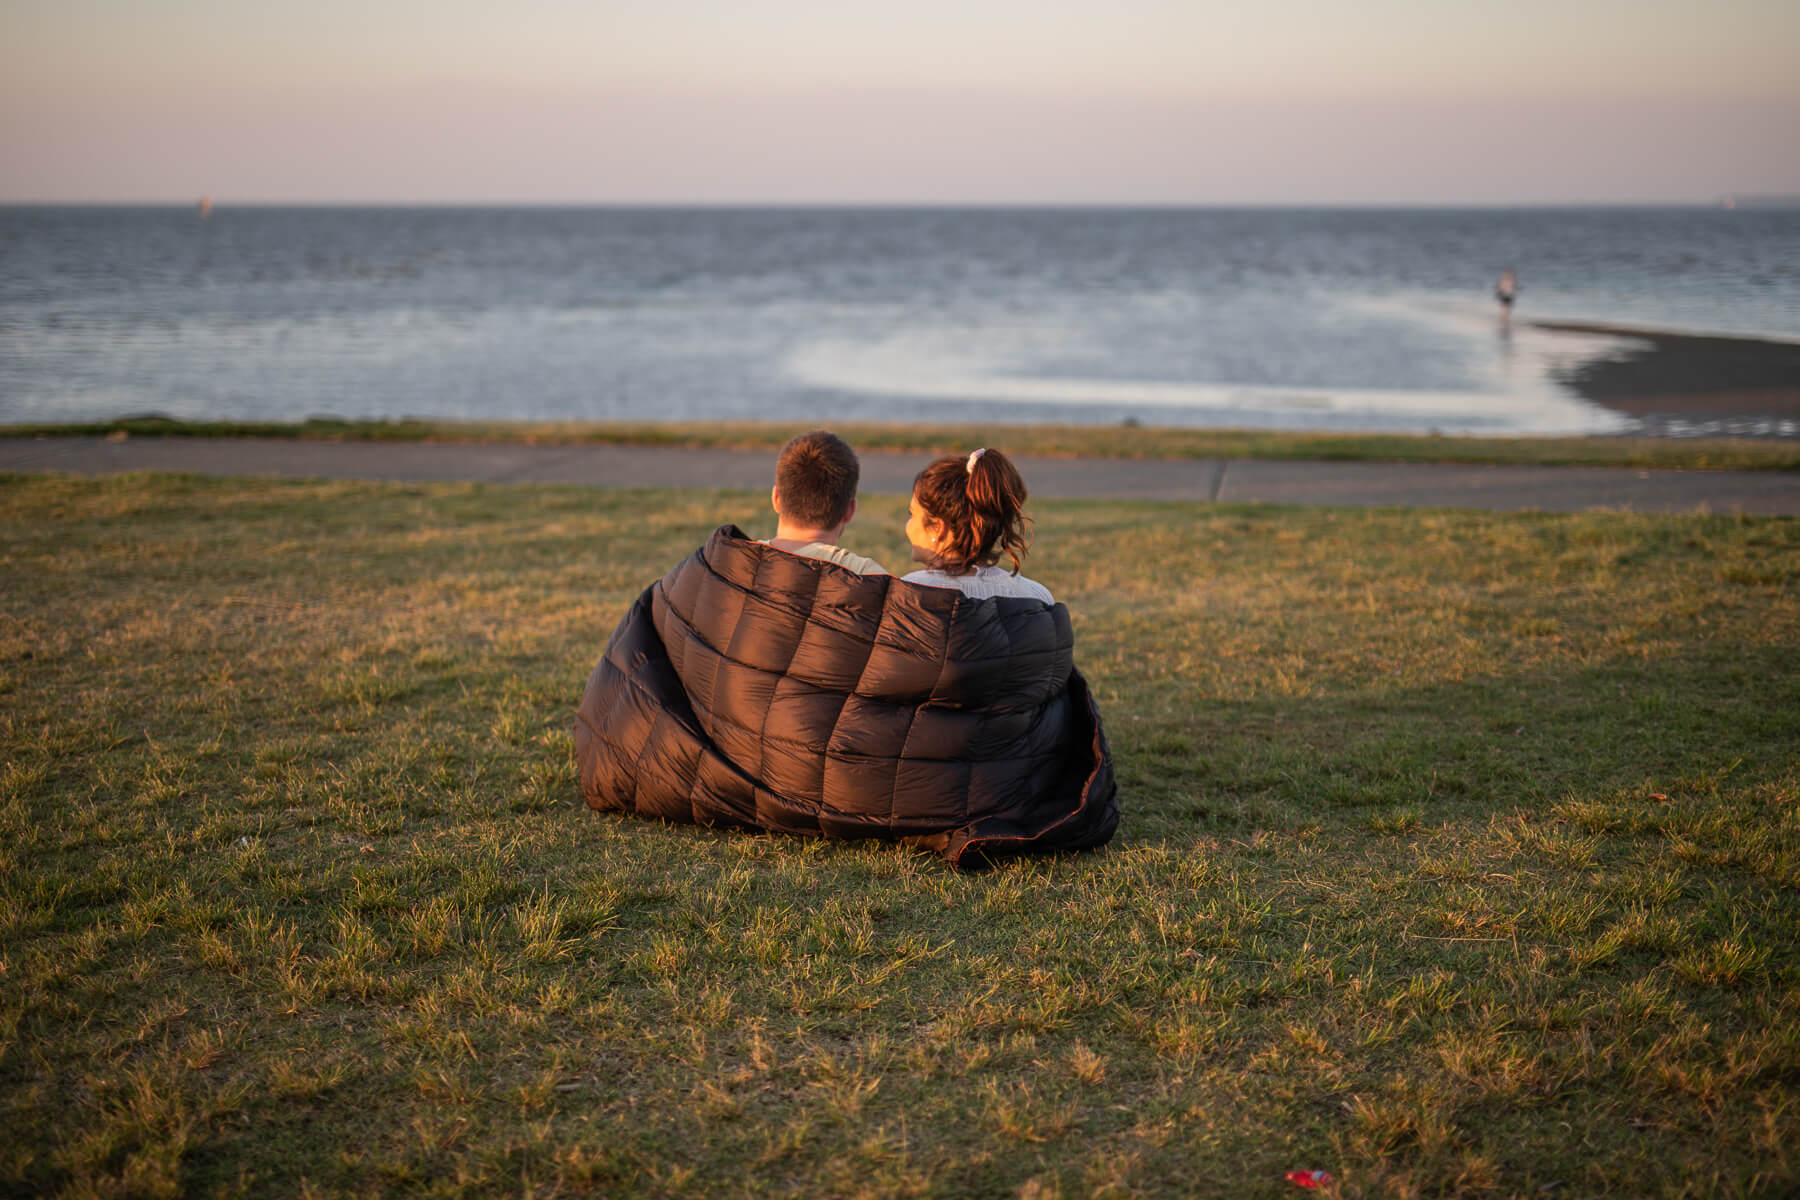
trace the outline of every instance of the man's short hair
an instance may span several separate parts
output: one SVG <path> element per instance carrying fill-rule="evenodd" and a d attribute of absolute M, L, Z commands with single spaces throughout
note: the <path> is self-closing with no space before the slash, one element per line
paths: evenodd
<path fill-rule="evenodd" d="M 788 521 L 817 529 L 826 529 L 844 522 L 848 517 L 856 495 L 860 472 L 859 461 L 850 446 L 835 434 L 824 430 L 815 430 L 792 439 L 781 451 L 776 468 L 776 482 L 781 504 L 780 515 Z"/>

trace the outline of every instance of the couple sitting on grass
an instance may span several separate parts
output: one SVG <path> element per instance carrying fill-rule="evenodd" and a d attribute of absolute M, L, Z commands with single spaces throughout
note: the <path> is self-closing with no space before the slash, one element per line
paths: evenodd
<path fill-rule="evenodd" d="M 1052 604 L 1052 594 L 1042 585 L 1018 574 L 1026 547 L 1023 479 L 1003 453 L 982 448 L 964 457 L 948 455 L 931 463 L 916 477 L 905 530 L 914 560 L 926 566 L 903 577 L 904 582 L 955 589 L 974 599 L 1002 596 L 1028 597 Z M 790 441 L 780 456 L 771 500 L 778 519 L 777 535 L 764 543 L 792 553 L 832 562 L 861 574 L 888 574 L 881 565 L 836 544 L 856 512 L 856 490 L 861 466 L 845 441 L 826 431 L 815 431 Z M 995 563 L 1003 551 L 1013 563 L 1010 572 Z"/>
<path fill-rule="evenodd" d="M 1119 819 L 1111 761 L 1097 709 L 1074 659 L 1069 613 L 1043 586 L 1017 573 L 1025 549 L 1024 484 L 1015 467 L 996 449 L 939 458 L 915 478 L 906 533 L 922 569 L 900 578 L 836 543 L 856 512 L 857 458 L 841 438 L 818 430 L 795 439 L 781 452 L 772 500 L 779 521 L 775 537 L 758 542 L 729 524 L 640 595 L 607 644 L 576 713 L 575 740 L 582 791 L 590 807 L 703 825 L 848 839 L 880 838 L 933 849 L 959 867 L 1015 855 L 1087 848 L 1108 841 Z"/>

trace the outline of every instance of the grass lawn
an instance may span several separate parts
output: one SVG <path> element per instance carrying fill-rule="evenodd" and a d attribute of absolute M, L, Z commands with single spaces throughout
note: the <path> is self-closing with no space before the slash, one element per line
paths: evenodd
<path fill-rule="evenodd" d="M 1340 434 L 1090 425 L 921 425 L 849 423 L 832 426 L 862 453 L 896 452 L 917 455 L 965 451 L 975 445 L 998 444 L 1015 454 L 1180 459 L 1249 459 L 1609 466 L 1642 468 L 1800 471 L 1800 440 L 1735 438 L 1693 439 L 1626 437 L 1492 437 L 1397 434 Z M 103 422 L 0 426 L 0 436 L 287 437 L 319 440 L 497 442 L 658 445 L 777 449 L 810 426 L 772 422 L 584 422 L 457 422 L 433 420 L 363 421 L 317 418 L 299 422 L 191 422 L 146 415 Z"/>
<path fill-rule="evenodd" d="M 1041 505 L 1031 571 L 1068 603 L 1117 756 L 1125 820 L 1107 850 L 965 876 L 900 848 L 727 834 L 593 814 L 578 805 L 568 729 L 583 681 L 629 599 L 724 520 L 770 533 L 765 494 L 124 478 L 0 477 L 0 1193 L 26 1195 L 538 1194 L 1298 1196 L 1285 1171 L 1324 1168 L 1340 1195 L 1794 1195 L 1800 1173 L 1800 521 L 1697 516 L 1539 515 L 1068 502 Z M 847 544 L 901 564 L 903 499 L 869 496 Z"/>

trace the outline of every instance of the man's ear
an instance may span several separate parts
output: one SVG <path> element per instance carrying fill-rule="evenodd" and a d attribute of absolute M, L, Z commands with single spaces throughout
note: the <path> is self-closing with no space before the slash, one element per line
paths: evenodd
<path fill-rule="evenodd" d="M 847 526 L 854 518 L 857 511 L 857 502 L 854 497 L 850 503 L 843 523 Z"/>
<path fill-rule="evenodd" d="M 778 485 L 771 487 L 771 505 L 778 516 L 781 514 L 781 505 L 779 497 L 779 490 Z"/>

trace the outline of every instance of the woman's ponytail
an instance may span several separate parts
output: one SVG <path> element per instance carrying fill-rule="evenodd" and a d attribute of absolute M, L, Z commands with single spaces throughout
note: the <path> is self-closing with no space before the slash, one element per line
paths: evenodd
<path fill-rule="evenodd" d="M 981 447 L 967 456 L 951 455 L 937 459 L 915 477 L 914 492 L 925 511 L 946 528 L 946 540 L 940 555 L 943 568 L 955 574 L 967 573 L 978 567 L 994 563 L 1002 552 L 1011 557 L 1013 574 L 1017 574 L 1028 545 L 1027 528 L 1029 521 L 1023 510 L 1027 494 L 1023 478 L 1003 452 Z"/>

